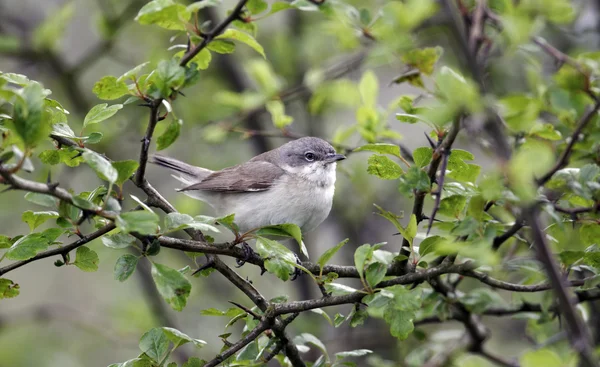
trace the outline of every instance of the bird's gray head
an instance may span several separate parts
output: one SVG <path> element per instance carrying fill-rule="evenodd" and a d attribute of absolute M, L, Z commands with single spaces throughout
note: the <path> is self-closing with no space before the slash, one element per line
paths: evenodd
<path fill-rule="evenodd" d="M 318 182 L 324 185 L 329 185 L 335 183 L 335 174 L 336 162 L 347 158 L 343 155 L 337 154 L 334 148 L 327 142 L 319 138 L 313 137 L 306 137 L 291 141 L 285 144 L 278 149 L 280 167 L 289 173 L 300 175 L 309 180 Z"/>

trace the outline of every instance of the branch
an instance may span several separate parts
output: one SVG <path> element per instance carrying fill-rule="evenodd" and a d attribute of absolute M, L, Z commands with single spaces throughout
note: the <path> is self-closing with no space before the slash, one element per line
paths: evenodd
<path fill-rule="evenodd" d="M 272 319 L 265 316 L 261 320 L 259 324 L 251 331 L 245 336 L 226 350 L 215 357 L 215 358 L 203 365 L 203 367 L 214 367 L 220 364 L 248 344 L 253 341 L 257 338 L 265 331 L 269 328 L 272 323 Z"/>
<path fill-rule="evenodd" d="M 455 117 L 455 119 L 448 133 L 444 136 L 442 141 L 438 143 L 438 147 L 434 151 L 433 157 L 428 170 L 428 176 L 431 182 L 434 183 L 439 165 L 442 161 L 445 152 L 450 150 L 460 130 L 460 124 L 462 116 Z M 419 190 L 415 192 L 415 198 L 413 203 L 412 214 L 416 215 L 417 224 L 423 220 L 423 209 L 425 198 L 428 192 L 425 190 Z M 409 256 L 410 254 L 409 248 L 410 244 L 407 239 L 403 239 L 401 247 L 400 253 Z M 404 260 L 401 264 L 406 264 L 408 260 Z"/>
<path fill-rule="evenodd" d="M 66 190 L 57 186 L 57 184 L 49 183 L 41 183 L 21 178 L 11 173 L 11 171 L 5 168 L 0 163 L 0 176 L 4 179 L 4 183 L 9 185 L 13 189 L 44 194 L 55 197 L 72 205 L 86 212 L 92 212 L 95 214 L 107 219 L 114 220 L 115 216 L 114 215 L 104 211 L 102 207 L 95 207 L 92 209 L 82 207 L 74 203 L 72 195 Z"/>
<path fill-rule="evenodd" d="M 140 142 L 142 142 L 140 155 L 139 160 L 139 166 L 137 171 L 135 175 L 135 179 L 134 183 L 139 187 L 143 184 L 145 177 L 145 173 L 149 154 L 149 150 L 152 137 L 156 126 L 159 120 L 159 108 L 162 102 L 161 98 L 148 102 L 150 110 L 150 114 L 149 121 L 146 131 L 145 135 Z"/>
<path fill-rule="evenodd" d="M 68 245 L 39 253 L 29 259 L 15 262 L 0 269 L 0 277 L 10 271 L 14 270 L 31 262 L 45 258 L 58 255 L 65 255 L 71 251 L 90 242 L 95 239 L 98 238 L 111 231 L 115 228 L 115 224 L 110 223 L 96 231 Z"/>
<path fill-rule="evenodd" d="M 545 174 L 536 181 L 541 186 L 548 182 L 557 171 L 565 167 L 568 163 L 575 143 L 579 140 L 579 136 L 585 127 L 597 113 L 600 108 L 600 101 L 596 101 L 593 107 L 588 107 L 570 137 L 567 146 L 553 167 Z"/>
<path fill-rule="evenodd" d="M 539 206 L 535 205 L 526 209 L 525 213 L 526 219 L 531 228 L 537 256 L 544 265 L 551 284 L 558 300 L 558 307 L 567 325 L 569 339 L 572 346 L 580 354 L 581 362 L 584 366 L 596 366 L 591 337 L 587 328 L 574 306 L 574 300 L 567 288 L 568 286 L 559 270 L 555 260 L 550 250 L 539 218 Z"/>
<path fill-rule="evenodd" d="M 499 236 L 496 236 L 493 240 L 492 245 L 492 249 L 494 250 L 498 250 L 502 244 L 512 237 L 513 236 L 525 225 L 524 221 L 520 218 L 518 218 L 515 222 L 506 232 Z"/>

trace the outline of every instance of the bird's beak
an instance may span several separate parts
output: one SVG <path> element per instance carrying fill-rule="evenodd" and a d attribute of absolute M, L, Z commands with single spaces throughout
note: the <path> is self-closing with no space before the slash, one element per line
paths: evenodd
<path fill-rule="evenodd" d="M 325 158 L 325 162 L 329 163 L 333 163 L 338 161 L 346 159 L 346 156 L 345 156 L 341 154 L 330 154 Z"/>

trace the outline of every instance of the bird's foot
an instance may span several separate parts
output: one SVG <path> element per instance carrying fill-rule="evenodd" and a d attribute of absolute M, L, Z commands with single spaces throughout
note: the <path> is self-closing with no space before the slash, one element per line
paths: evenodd
<path fill-rule="evenodd" d="M 291 276 L 290 280 L 293 281 L 303 274 L 303 272 L 300 268 L 296 267 L 294 267 L 294 270 Z M 301 265 L 303 264 L 297 254 L 294 253 L 294 255 L 296 259 L 296 264 Z"/>
<path fill-rule="evenodd" d="M 241 245 L 244 254 L 243 258 L 240 258 L 236 259 L 237 268 L 242 266 L 248 261 L 253 258 L 253 257 L 258 256 L 254 250 L 249 246 L 247 242 L 242 242 Z"/>

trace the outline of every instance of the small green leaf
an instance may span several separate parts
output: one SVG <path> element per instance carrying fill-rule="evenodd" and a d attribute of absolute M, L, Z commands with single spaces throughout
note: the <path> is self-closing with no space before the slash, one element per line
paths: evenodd
<path fill-rule="evenodd" d="M 87 113 L 84 119 L 83 128 L 91 124 L 95 124 L 103 121 L 111 117 L 117 113 L 124 106 L 121 104 L 116 104 L 109 107 L 107 103 L 103 103 L 95 106 Z"/>
<path fill-rule="evenodd" d="M 143 335 L 140 340 L 139 345 L 140 350 L 153 360 L 157 362 L 160 362 L 167 351 L 169 347 L 169 341 L 162 329 L 157 327 L 150 330 Z"/>
<path fill-rule="evenodd" d="M 115 249 L 121 249 L 126 248 L 132 245 L 136 240 L 136 238 L 126 233 L 116 233 L 116 234 L 104 236 L 101 239 L 103 244 L 108 247 Z"/>
<path fill-rule="evenodd" d="M 391 335 L 400 339 L 400 340 L 404 340 L 413 332 L 414 328 L 413 321 L 415 317 L 414 312 L 406 311 L 399 311 L 392 308 L 387 308 L 384 313 L 384 318 L 390 326 L 390 331 Z"/>
<path fill-rule="evenodd" d="M 416 234 L 417 236 L 417 231 L 418 231 L 416 218 L 415 214 L 412 214 L 406 228 L 405 235 L 408 237 L 406 238 L 411 244 Z"/>
<path fill-rule="evenodd" d="M 118 178 L 118 172 L 111 164 L 108 160 L 99 154 L 90 150 L 86 149 L 83 153 L 83 157 L 86 162 L 97 174 L 100 178 L 109 182 L 114 183 Z"/>
<path fill-rule="evenodd" d="M 553 350 L 546 348 L 543 349 L 533 350 L 525 352 L 521 357 L 519 362 L 521 367 L 537 367 L 541 366 L 548 367 L 560 367 L 564 366 L 564 365 L 560 357 Z"/>
<path fill-rule="evenodd" d="M 153 0 L 142 7 L 138 13 L 135 19 L 140 24 L 145 25 L 154 24 L 165 29 L 185 31 L 187 22 L 188 22 L 191 16 L 191 11 L 187 9 L 184 5 L 176 3 L 171 0 Z"/>
<path fill-rule="evenodd" d="M 52 149 L 53 150 L 48 150 L 41 152 L 38 156 L 42 162 L 43 163 L 51 165 L 55 165 L 60 163 L 60 154 L 58 150 Z"/>
<path fill-rule="evenodd" d="M 373 248 L 368 244 L 364 244 L 356 249 L 354 255 L 354 259 L 355 265 L 360 277 L 363 278 L 364 270 L 365 270 L 365 266 L 371 259 L 373 252 Z"/>
<path fill-rule="evenodd" d="M 163 98 L 169 98 L 172 93 L 172 89 L 177 89 L 185 82 L 185 70 L 181 65 L 180 67 L 178 60 L 173 59 L 169 60 L 163 60 L 159 63 L 154 75 L 153 79 L 158 90 Z"/>
<path fill-rule="evenodd" d="M 32 192 L 28 192 L 24 197 L 27 201 L 34 203 L 38 205 L 54 208 L 56 208 L 58 205 L 59 200 L 58 199 L 54 197 L 49 195 Z"/>
<path fill-rule="evenodd" d="M 265 259 L 265 269 L 285 281 L 289 279 L 295 268 L 292 264 L 296 264 L 296 256 L 288 249 L 283 245 L 276 241 L 263 237 L 258 236 L 256 242 L 257 250 L 260 256 Z"/>
<path fill-rule="evenodd" d="M 190 342 L 197 347 L 202 347 L 208 344 L 204 341 L 199 339 L 194 339 L 178 330 L 173 328 L 167 327 L 162 327 L 163 331 L 169 340 L 174 343 L 174 345 L 180 346 Z"/>
<path fill-rule="evenodd" d="M 95 144 L 99 143 L 102 139 L 103 138 L 103 134 L 99 132 L 91 132 L 87 137 L 83 137 L 84 140 L 86 144 Z"/>
<path fill-rule="evenodd" d="M 13 298 L 19 295 L 20 291 L 20 286 L 11 280 L 4 278 L 0 278 L 0 299 L 11 298 Z"/>
<path fill-rule="evenodd" d="M 308 258 L 309 257 L 306 249 L 302 240 L 302 236 L 301 229 L 297 225 L 289 223 L 285 223 L 287 224 L 274 225 L 263 227 L 256 232 L 257 235 L 262 236 L 274 236 L 289 237 L 294 238 L 299 245 L 303 254 Z"/>
<path fill-rule="evenodd" d="M 335 246 L 325 251 L 319 258 L 317 262 L 319 265 L 321 269 L 322 269 L 333 256 L 347 243 L 348 243 L 349 239 L 345 239 L 339 243 Z"/>
<path fill-rule="evenodd" d="M 359 83 L 359 91 L 363 102 L 366 106 L 370 107 L 374 107 L 376 106 L 379 89 L 378 81 L 377 77 L 373 71 L 367 70 L 363 75 Z"/>
<path fill-rule="evenodd" d="M 371 350 L 365 349 L 359 349 L 355 350 L 342 352 L 339 352 L 335 354 L 336 359 L 339 360 L 344 359 L 350 357 L 360 357 L 373 353 Z"/>
<path fill-rule="evenodd" d="M 420 243 L 419 248 L 419 254 L 420 256 L 424 256 L 428 254 L 428 253 L 435 252 L 435 247 L 436 249 L 437 244 L 444 240 L 442 237 L 438 236 L 433 236 L 426 238 Z"/>
<path fill-rule="evenodd" d="M 214 40 L 208 44 L 207 49 L 211 51 L 216 52 L 220 54 L 230 54 L 234 52 L 235 50 L 235 45 L 233 42 L 224 40 Z"/>
<path fill-rule="evenodd" d="M 375 286 L 381 282 L 386 275 L 387 271 L 387 266 L 384 264 L 379 262 L 375 262 L 370 264 L 367 268 L 365 272 L 365 279 L 371 288 L 375 287 Z"/>
<path fill-rule="evenodd" d="M 122 80 L 118 79 L 113 76 L 103 76 L 99 81 L 95 83 L 92 90 L 95 95 L 100 99 L 105 100 L 112 100 L 117 99 L 125 95 L 129 94 L 129 90 L 126 83 Z"/>
<path fill-rule="evenodd" d="M 39 226 L 48 220 L 52 218 L 58 218 L 59 216 L 58 212 L 52 211 L 37 212 L 29 211 L 25 211 L 22 215 L 22 221 L 28 224 L 31 231 L 32 231 Z"/>
<path fill-rule="evenodd" d="M 419 147 L 413 151 L 413 159 L 415 163 L 418 167 L 425 167 L 431 162 L 433 153 L 433 149 L 429 147 Z"/>
<path fill-rule="evenodd" d="M 398 145 L 385 143 L 376 143 L 372 144 L 366 144 L 353 150 L 356 152 L 363 151 L 371 151 L 376 153 L 394 155 L 392 156 L 401 157 L 400 151 L 400 147 Z"/>
<path fill-rule="evenodd" d="M 168 126 L 166 130 L 162 135 L 158 137 L 157 142 L 157 150 L 161 150 L 165 149 L 171 145 L 179 136 L 181 128 L 183 121 L 180 119 L 173 119 Z"/>
<path fill-rule="evenodd" d="M 124 161 L 120 161 L 112 162 L 112 166 L 117 172 L 117 178 L 115 183 L 120 186 L 132 176 L 136 171 L 139 166 L 139 162 L 132 160 L 126 160 Z"/>
<path fill-rule="evenodd" d="M 132 275 L 136 268 L 138 261 L 138 257 L 131 254 L 125 254 L 118 258 L 115 264 L 114 271 L 114 279 L 123 282 L 126 280 Z"/>
<path fill-rule="evenodd" d="M 280 129 L 284 128 L 289 125 L 293 122 L 293 117 L 285 114 L 285 106 L 281 100 L 277 99 L 278 100 L 272 100 L 267 102 L 265 106 L 267 110 L 271 115 L 273 123 L 275 127 Z"/>
<path fill-rule="evenodd" d="M 153 263 L 152 270 L 152 276 L 159 292 L 168 304 L 176 311 L 182 311 L 185 306 L 191 290 L 191 284 L 185 277 L 185 276 L 178 271 L 169 267 L 157 263 Z"/>
<path fill-rule="evenodd" d="M 10 238 L 8 236 L 0 235 L 0 249 L 3 249 L 10 248 L 12 244 L 12 242 Z"/>
<path fill-rule="evenodd" d="M 159 219 L 158 214 L 144 210 L 136 211 L 124 213 L 118 216 L 115 222 L 118 228 L 124 233 L 137 232 L 140 234 L 152 235 L 157 233 Z"/>
<path fill-rule="evenodd" d="M 13 125 L 16 132 L 26 146 L 30 147 L 35 145 L 48 134 L 49 126 L 45 124 L 42 118 L 43 114 L 44 100 L 44 91 L 41 85 L 36 82 L 31 82 L 19 91 L 20 98 L 16 99 L 13 105 Z"/>
<path fill-rule="evenodd" d="M 16 260 L 25 260 L 29 259 L 33 257 L 39 252 L 47 249 L 50 243 L 42 234 L 38 233 L 33 233 L 20 238 L 14 243 L 12 245 L 7 251 L 5 255 L 7 259 Z"/>
<path fill-rule="evenodd" d="M 85 246 L 80 246 L 82 247 L 77 248 L 76 255 L 76 259 L 73 264 L 83 271 L 88 272 L 94 272 L 98 270 L 98 266 L 99 258 L 96 252 L 92 250 Z"/>
<path fill-rule="evenodd" d="M 453 195 L 446 197 L 441 200 L 439 208 L 438 213 L 444 215 L 454 218 L 459 218 L 460 215 L 465 207 L 467 198 L 461 195 Z"/>
<path fill-rule="evenodd" d="M 377 176 L 382 179 L 392 180 L 397 179 L 402 175 L 403 171 L 401 167 L 396 163 L 386 156 L 382 155 L 372 155 L 368 160 L 368 166 L 367 171 L 369 174 Z"/>
<path fill-rule="evenodd" d="M 264 0 L 249 0 L 246 4 L 247 9 L 249 10 L 251 14 L 258 14 L 263 12 L 263 11 L 267 10 L 268 6 L 268 3 Z"/>
<path fill-rule="evenodd" d="M 591 246 L 595 244 L 600 246 L 600 226 L 596 223 L 586 223 L 581 226 L 579 232 L 582 243 L 587 246 Z"/>
<path fill-rule="evenodd" d="M 188 361 L 183 364 L 182 367 L 201 367 L 205 365 L 206 363 L 207 362 L 196 357 L 191 357 Z M 206 1 L 201 1 L 204 2 Z"/>
<path fill-rule="evenodd" d="M 421 72 L 427 75 L 431 75 L 433 73 L 435 64 L 441 55 L 444 50 L 440 47 L 431 48 L 415 49 L 402 55 L 402 61 L 408 65 L 413 67 L 417 69 Z"/>
<path fill-rule="evenodd" d="M 229 28 L 215 39 L 231 39 L 239 41 L 246 44 L 252 48 L 262 56 L 266 58 L 263 47 L 254 39 L 251 35 L 233 28 Z"/>

